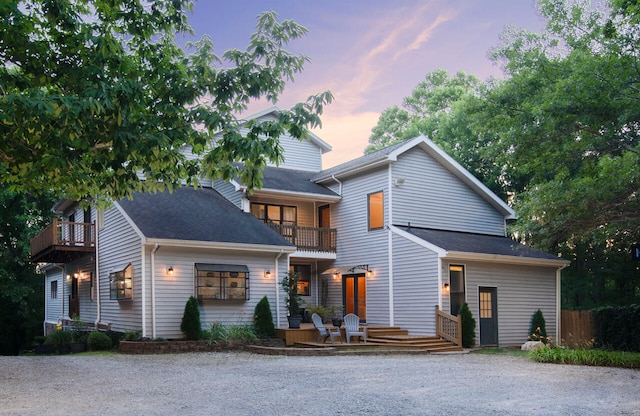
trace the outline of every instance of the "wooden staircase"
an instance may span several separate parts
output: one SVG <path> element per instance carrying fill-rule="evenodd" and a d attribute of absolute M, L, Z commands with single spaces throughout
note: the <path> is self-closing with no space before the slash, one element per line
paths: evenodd
<path fill-rule="evenodd" d="M 450 352 L 463 351 L 462 347 L 455 345 L 451 342 L 435 336 L 413 335 L 409 335 L 407 330 L 396 327 L 371 327 L 367 329 L 367 344 L 370 346 L 379 346 L 391 349 L 414 349 L 427 350 L 434 353 L 441 352 Z"/>

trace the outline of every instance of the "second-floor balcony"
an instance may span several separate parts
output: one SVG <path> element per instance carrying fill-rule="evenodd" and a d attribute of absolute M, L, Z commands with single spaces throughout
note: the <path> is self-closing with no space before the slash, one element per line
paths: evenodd
<path fill-rule="evenodd" d="M 298 251 L 333 253 L 336 253 L 337 245 L 337 230 L 332 228 L 324 228 L 300 226 L 289 224 L 282 224 L 270 222 L 266 222 L 266 224 L 296 246 Z"/>
<path fill-rule="evenodd" d="M 88 254 L 95 253 L 95 236 L 96 232 L 94 223 L 79 223 L 75 222 L 61 221 L 54 219 L 52 223 L 42 230 L 38 235 L 31 239 L 30 245 L 31 253 L 31 260 L 35 262 L 64 263 L 78 259 Z"/>

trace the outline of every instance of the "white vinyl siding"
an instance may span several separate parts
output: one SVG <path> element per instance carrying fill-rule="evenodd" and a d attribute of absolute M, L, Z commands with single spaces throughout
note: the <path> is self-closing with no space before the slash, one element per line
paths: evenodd
<path fill-rule="evenodd" d="M 466 277 L 466 300 L 473 315 L 476 320 L 476 344 L 479 344 L 480 336 L 478 293 L 478 287 L 497 287 L 498 323 L 499 346 L 519 346 L 527 340 L 531 317 L 538 308 L 542 310 L 546 323 L 547 335 L 554 336 L 556 329 L 556 281 L 554 268 L 511 265 L 502 265 L 494 263 L 464 262 Z M 443 262 L 443 273 L 448 272 L 448 264 L 461 264 L 461 262 Z"/>
<path fill-rule="evenodd" d="M 366 283 L 367 323 L 371 324 L 388 325 L 390 321 L 389 308 L 389 298 L 388 239 L 388 229 L 368 230 L 367 197 L 369 193 L 382 191 L 384 195 L 384 206 L 388 208 L 387 169 L 383 168 L 374 172 L 369 172 L 365 175 L 352 177 L 343 181 L 343 199 L 332 208 L 332 227 L 338 229 L 338 251 L 335 266 L 342 267 L 351 267 L 357 265 L 368 264 L 373 271 L 373 277 L 367 278 Z M 330 288 L 341 285 L 341 280 L 330 278 Z M 388 209 L 385 209 L 385 214 L 384 224 L 388 225 Z"/>
<path fill-rule="evenodd" d="M 112 323 L 111 329 L 115 331 L 140 330 L 142 325 L 142 288 L 141 239 L 129 223 L 116 207 L 114 207 L 105 212 L 105 228 L 99 232 L 99 255 L 101 322 Z M 133 299 L 119 301 L 109 299 L 109 273 L 116 268 L 124 266 L 130 262 L 133 269 Z M 146 303 L 148 316 L 150 311 L 150 300 L 147 294 Z"/>
<path fill-rule="evenodd" d="M 63 307 L 64 299 L 67 295 L 65 284 L 65 277 L 62 270 L 58 267 L 54 267 L 46 271 L 45 286 L 45 322 L 54 324 L 63 317 Z M 57 298 L 51 298 L 51 281 L 57 281 Z"/>
<path fill-rule="evenodd" d="M 90 290 L 91 282 L 90 274 L 95 272 L 95 264 L 93 260 L 93 256 L 85 256 L 77 261 L 66 264 L 66 273 L 71 276 L 78 275 L 79 316 L 81 320 L 88 322 L 95 322 L 97 315 L 97 305 L 96 301 L 91 299 L 91 294 Z M 64 287 L 65 299 L 65 311 L 68 316 L 69 310 L 69 297 L 72 292 L 72 279 L 64 279 L 65 289 Z M 71 315 L 67 317 L 73 318 Z"/>
<path fill-rule="evenodd" d="M 249 300 L 209 300 L 200 302 L 199 306 L 202 328 L 208 330 L 213 322 L 220 322 L 224 324 L 235 324 L 252 323 L 255 306 L 263 296 L 267 296 L 270 304 L 274 320 L 276 319 L 276 290 L 279 290 L 281 321 L 275 326 L 286 326 L 286 311 L 283 294 L 278 283 L 286 274 L 289 266 L 285 255 L 279 261 L 279 276 L 275 276 L 275 254 L 260 254 L 241 252 L 200 249 L 182 249 L 174 247 L 161 246 L 155 253 L 155 279 L 156 329 L 155 336 L 171 339 L 182 338 L 180 326 L 186 302 L 190 296 L 195 296 L 195 263 L 224 264 L 243 265 L 249 268 Z M 168 276 L 165 269 L 169 266 L 173 267 L 173 275 Z M 147 255 L 149 273 L 151 273 L 150 255 Z M 265 270 L 271 271 L 271 278 L 265 278 Z M 152 249 L 148 247 L 147 254 Z"/>
<path fill-rule="evenodd" d="M 408 330 L 413 335 L 435 335 L 435 307 L 438 303 L 438 263 L 437 254 L 413 242 L 394 234 L 393 239 L 394 314 L 394 324 Z"/>
<path fill-rule="evenodd" d="M 503 216 L 490 204 L 467 186 L 458 178 L 420 149 L 416 148 L 402 154 L 392 166 L 392 174 L 394 181 L 400 179 L 405 181 L 401 184 L 393 187 L 393 224 L 398 225 L 410 225 L 417 227 L 505 236 L 505 221 Z"/>
<path fill-rule="evenodd" d="M 213 189 L 220 193 L 223 197 L 230 201 L 240 209 L 243 209 L 243 205 L 242 200 L 243 197 L 242 192 L 236 190 L 235 186 L 227 182 L 217 180 L 213 185 Z"/>

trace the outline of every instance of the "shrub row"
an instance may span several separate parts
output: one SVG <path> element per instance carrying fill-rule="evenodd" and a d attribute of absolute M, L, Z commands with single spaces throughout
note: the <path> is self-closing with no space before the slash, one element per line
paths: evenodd
<path fill-rule="evenodd" d="M 535 361 L 548 363 L 581 365 L 614 367 L 631 368 L 640 368 L 640 354 L 636 353 L 615 351 L 593 350 L 575 350 L 556 347 L 554 348 L 539 348 L 530 352 L 530 355 Z"/>
<path fill-rule="evenodd" d="M 595 339 L 597 347 L 621 351 L 631 351 L 640 352 L 640 304 L 620 307 L 604 307 L 592 310 L 592 314 L 595 328 Z"/>

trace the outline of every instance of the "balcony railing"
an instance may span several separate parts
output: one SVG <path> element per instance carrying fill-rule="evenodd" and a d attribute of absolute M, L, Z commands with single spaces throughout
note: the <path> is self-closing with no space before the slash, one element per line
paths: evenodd
<path fill-rule="evenodd" d="M 330 228 L 307 227 L 288 224 L 280 224 L 267 222 L 266 224 L 298 248 L 299 251 L 323 252 L 335 253 L 337 246 L 337 230 Z"/>
<path fill-rule="evenodd" d="M 52 223 L 50 224 L 30 241 L 31 257 L 32 261 L 39 262 L 64 262 L 76 259 L 88 253 L 95 251 L 95 223 L 79 223 L 75 222 L 61 221 L 54 219 Z"/>

